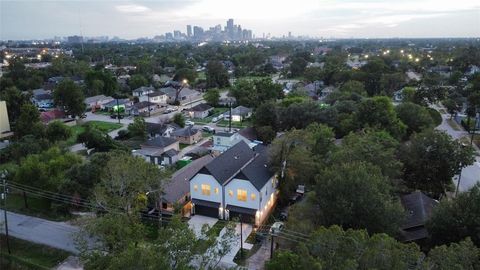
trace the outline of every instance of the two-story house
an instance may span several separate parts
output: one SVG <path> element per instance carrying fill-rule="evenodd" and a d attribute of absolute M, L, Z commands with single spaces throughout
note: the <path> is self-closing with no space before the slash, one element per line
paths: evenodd
<path fill-rule="evenodd" d="M 194 176 L 190 180 L 190 191 L 192 202 L 192 214 L 199 214 L 229 220 L 235 217 L 241 218 L 245 222 L 252 223 L 258 226 L 264 221 L 276 200 L 276 193 L 278 181 L 276 176 L 269 168 L 267 164 L 267 150 L 265 146 L 259 145 L 252 149 L 242 140 L 206 165 Z"/>
<path fill-rule="evenodd" d="M 173 138 L 163 137 L 159 136 L 146 141 L 141 145 L 141 149 L 133 150 L 132 153 L 135 156 L 139 156 L 143 158 L 148 162 L 158 165 L 168 166 L 176 163 L 178 159 L 179 147 L 179 142 Z"/>
<path fill-rule="evenodd" d="M 156 89 L 152 86 L 146 87 L 147 86 L 142 86 L 132 91 L 132 95 L 135 97 L 140 97 L 154 92 L 155 90 Z"/>
<path fill-rule="evenodd" d="M 219 154 L 224 152 L 241 141 L 243 141 L 246 143 L 251 147 L 255 146 L 255 144 L 254 144 L 240 134 L 239 133 L 227 132 L 216 132 L 213 136 L 213 144 L 211 149 L 214 154 Z"/>

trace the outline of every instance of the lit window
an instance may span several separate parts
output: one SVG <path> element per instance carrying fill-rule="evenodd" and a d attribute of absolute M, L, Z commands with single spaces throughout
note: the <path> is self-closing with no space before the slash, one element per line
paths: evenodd
<path fill-rule="evenodd" d="M 275 188 L 275 180 L 273 177 L 271 181 L 272 183 L 272 188 Z"/>
<path fill-rule="evenodd" d="M 233 191 L 231 190 L 229 190 L 228 193 L 230 197 L 233 197 Z"/>
<path fill-rule="evenodd" d="M 242 201 L 247 201 L 247 191 L 242 189 L 237 189 L 237 200 Z"/>
<path fill-rule="evenodd" d="M 198 191 L 198 185 L 194 185 L 194 191 Z"/>
<path fill-rule="evenodd" d="M 215 188 L 215 194 L 218 194 L 219 192 L 219 188 Z"/>
<path fill-rule="evenodd" d="M 211 191 L 210 185 L 203 184 L 201 185 L 202 189 L 202 195 L 206 195 L 209 196 L 210 194 L 210 189 Z"/>
<path fill-rule="evenodd" d="M 256 198 L 256 194 L 252 193 L 251 196 L 251 200 L 255 200 Z"/>

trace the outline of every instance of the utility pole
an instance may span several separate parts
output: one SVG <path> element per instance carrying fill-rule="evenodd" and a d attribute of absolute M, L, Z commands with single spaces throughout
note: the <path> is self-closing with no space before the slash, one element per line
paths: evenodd
<path fill-rule="evenodd" d="M 270 258 L 271 259 L 273 258 L 274 248 L 274 236 L 275 235 L 271 234 L 271 248 L 270 253 L 271 251 Z"/>
<path fill-rule="evenodd" d="M 240 221 L 240 236 L 241 240 L 240 244 L 241 244 L 240 254 L 240 258 L 243 259 L 243 227 L 242 216 L 240 213 L 239 217 Z"/>
<path fill-rule="evenodd" d="M 0 175 L 3 181 L 3 191 L 4 209 L 5 228 L 5 230 L 6 240 L 8 253 L 11 254 L 11 251 L 9 241 L 8 223 L 7 216 L 7 187 L 6 176 L 5 172 L 2 172 L 1 175 Z"/>
<path fill-rule="evenodd" d="M 473 131 L 471 135 L 471 139 L 470 146 L 474 145 L 473 144 L 473 141 L 476 130 L 477 122 L 478 124 L 478 119 L 480 116 L 480 115 L 476 113 L 475 115 L 475 119 L 473 129 Z"/>
<path fill-rule="evenodd" d="M 230 100 L 229 105 L 229 132 L 231 132 L 232 118 L 232 103 Z"/>
<path fill-rule="evenodd" d="M 117 111 L 117 116 L 118 122 L 120 125 L 120 109 L 119 105 L 118 96 L 116 97 Z"/>

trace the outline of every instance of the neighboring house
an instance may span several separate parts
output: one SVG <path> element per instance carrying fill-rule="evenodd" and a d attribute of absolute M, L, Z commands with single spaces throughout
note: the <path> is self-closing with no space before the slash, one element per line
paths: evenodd
<path fill-rule="evenodd" d="M 227 220 L 237 217 L 241 218 L 245 222 L 252 223 L 258 226 L 264 221 L 276 201 L 276 192 L 278 181 L 275 175 L 270 170 L 267 164 L 267 149 L 263 146 L 257 146 L 252 150 L 245 142 L 241 141 L 234 146 L 203 167 L 195 176 L 190 179 L 190 192 L 192 200 L 192 213 L 214 217 Z"/>
<path fill-rule="evenodd" d="M 34 94 L 32 97 L 32 101 L 37 108 L 44 108 L 42 109 L 52 108 L 54 107 L 54 103 L 53 96 L 49 91 L 47 91 L 43 93 Z"/>
<path fill-rule="evenodd" d="M 252 113 L 252 109 L 243 106 L 239 106 L 233 109 L 232 110 L 232 122 L 240 122 L 246 119 L 251 117 Z M 224 115 L 225 119 L 229 119 L 230 115 L 230 112 L 228 111 L 224 113 Z"/>
<path fill-rule="evenodd" d="M 468 69 L 465 74 L 468 76 L 471 76 L 477 74 L 475 73 L 480 73 L 480 67 L 479 67 L 475 65 L 470 65 L 468 68 Z"/>
<path fill-rule="evenodd" d="M 259 142 L 258 139 L 258 135 L 255 129 L 256 128 L 251 127 L 247 127 L 238 131 L 238 134 L 243 137 L 247 139 L 252 142 L 256 141 Z"/>
<path fill-rule="evenodd" d="M 180 129 L 174 131 L 171 135 L 181 143 L 184 144 L 194 144 L 200 141 L 202 137 L 202 134 L 200 130 L 195 128 L 191 126 L 187 126 L 187 127 Z"/>
<path fill-rule="evenodd" d="M 153 82 L 161 84 L 164 84 L 168 81 L 172 79 L 168 76 L 164 74 L 160 75 L 160 76 L 156 74 L 154 74 L 152 78 Z"/>
<path fill-rule="evenodd" d="M 243 141 L 248 144 L 252 147 L 256 145 L 251 142 L 240 134 L 239 133 L 225 132 L 216 132 L 213 136 L 213 141 L 212 152 L 216 154 L 219 154 L 224 152 L 241 141 Z"/>
<path fill-rule="evenodd" d="M 147 86 L 142 86 L 132 91 L 132 95 L 138 97 L 140 97 L 154 92 L 155 90 L 156 89 L 152 86 L 146 87 Z"/>
<path fill-rule="evenodd" d="M 163 137 L 156 137 L 147 141 L 141 145 L 141 149 L 137 150 L 133 150 L 132 153 L 135 156 L 139 156 L 143 157 L 146 161 L 157 165 L 161 165 L 166 166 L 175 164 L 178 159 L 179 147 L 179 142 L 173 138 Z"/>
<path fill-rule="evenodd" d="M 307 93 L 309 97 L 316 100 L 317 99 L 321 96 L 321 90 L 324 86 L 324 82 L 322 81 L 315 81 L 315 82 L 308 84 L 303 87 L 304 89 Z"/>
<path fill-rule="evenodd" d="M 215 158 L 211 155 L 206 155 L 193 161 L 179 170 L 173 173 L 172 177 L 169 182 L 168 180 L 163 188 L 163 193 L 161 198 L 162 204 L 162 212 L 165 212 L 173 214 L 174 210 L 175 204 L 182 205 L 182 216 L 190 216 L 191 211 L 190 194 L 190 185 L 189 180 L 204 166 L 213 160 Z"/>
<path fill-rule="evenodd" d="M 138 97 L 140 102 L 147 101 L 154 103 L 163 105 L 167 104 L 167 99 L 168 99 L 166 94 L 160 91 L 156 91 Z"/>
<path fill-rule="evenodd" d="M 114 101 L 113 97 L 102 95 L 98 95 L 90 97 L 85 98 L 84 104 L 85 103 L 87 107 L 87 111 L 89 109 L 93 111 L 99 109 L 100 109 L 106 104 L 110 102 Z"/>
<path fill-rule="evenodd" d="M 172 134 L 175 130 L 181 128 L 175 124 L 165 124 L 155 123 L 145 122 L 148 136 L 151 138 L 160 137 L 158 136 L 167 137 L 171 137 Z"/>
<path fill-rule="evenodd" d="M 10 128 L 9 119 L 8 114 L 6 101 L 0 101 L 0 138 L 8 137 L 9 136 L 13 135 Z"/>
<path fill-rule="evenodd" d="M 185 87 L 180 91 L 178 99 L 179 103 L 182 105 L 201 99 L 201 93 L 198 91 Z M 167 99 L 168 103 L 172 104 L 175 102 L 176 90 L 175 88 L 171 87 L 167 87 L 159 89 L 167 95 Z"/>
<path fill-rule="evenodd" d="M 131 101 L 127 98 L 128 99 L 114 99 L 111 101 L 102 105 L 101 108 L 102 110 L 109 111 L 116 111 L 117 106 L 125 111 L 133 105 L 133 102 Z"/>
<path fill-rule="evenodd" d="M 446 66 L 438 65 L 440 66 L 435 66 L 430 68 L 429 71 L 430 72 L 436 73 L 444 77 L 449 77 L 451 75 L 452 71 L 452 67 L 450 66 Z"/>
<path fill-rule="evenodd" d="M 134 115 L 137 116 L 139 115 L 146 116 L 150 113 L 151 114 L 156 113 L 161 111 L 161 106 L 158 104 L 152 102 L 142 101 L 144 102 L 139 102 L 134 104 L 129 108 L 130 110 L 130 115 Z"/>
<path fill-rule="evenodd" d="M 401 227 L 401 232 L 402 240 L 406 242 L 417 241 L 428 237 L 428 232 L 425 226 L 426 222 L 430 219 L 434 208 L 438 205 L 438 201 L 435 200 L 427 196 L 420 191 L 415 191 L 413 193 L 401 196 L 401 202 L 405 210 L 407 215 L 404 222 Z"/>
<path fill-rule="evenodd" d="M 55 110 L 57 109 L 49 111 L 43 112 L 40 113 L 40 119 L 44 124 L 48 124 L 53 121 L 57 120 L 62 122 L 67 125 L 70 126 L 76 125 L 76 120 L 72 118 L 68 118 L 63 111 L 57 110 Z"/>
<path fill-rule="evenodd" d="M 194 107 L 190 108 L 188 113 L 191 118 L 198 118 L 202 119 L 208 117 L 209 113 L 213 110 L 213 107 L 205 103 L 200 103 L 202 104 L 195 105 Z"/>

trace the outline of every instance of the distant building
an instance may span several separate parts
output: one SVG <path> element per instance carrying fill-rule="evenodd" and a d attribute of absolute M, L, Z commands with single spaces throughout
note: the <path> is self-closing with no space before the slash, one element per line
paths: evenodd
<path fill-rule="evenodd" d="M 83 36 L 79 36 L 75 35 L 76 36 L 71 36 L 67 37 L 67 42 L 70 43 L 82 43 L 83 41 Z"/>
<path fill-rule="evenodd" d="M 213 110 L 213 107 L 205 103 L 201 103 L 189 109 L 189 116 L 192 118 L 198 118 L 202 119 L 208 117 L 209 113 Z"/>
<path fill-rule="evenodd" d="M 192 26 L 191 25 L 187 25 L 187 37 L 191 37 L 192 35 Z"/>
<path fill-rule="evenodd" d="M 163 137 L 156 137 L 145 142 L 141 145 L 141 149 L 132 151 L 133 156 L 138 156 L 143 157 L 146 161 L 157 165 L 161 165 L 165 166 L 172 165 L 178 160 L 179 146 L 179 142 L 173 138 Z"/>
<path fill-rule="evenodd" d="M 142 102 L 146 101 L 151 102 L 158 104 L 167 104 L 167 102 L 168 98 L 166 94 L 161 91 L 154 91 L 154 92 L 139 96 L 139 101 Z"/>
<path fill-rule="evenodd" d="M 202 137 L 202 134 L 200 130 L 195 128 L 191 126 L 187 126 L 187 127 L 181 129 L 175 130 L 172 134 L 173 137 L 183 144 L 190 144 L 188 145 L 194 144 L 200 141 Z"/>

